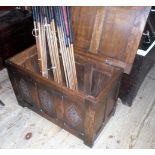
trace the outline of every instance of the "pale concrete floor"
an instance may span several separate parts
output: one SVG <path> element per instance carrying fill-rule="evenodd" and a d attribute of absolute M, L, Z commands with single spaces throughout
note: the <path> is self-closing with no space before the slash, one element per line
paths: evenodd
<path fill-rule="evenodd" d="M 82 140 L 79 139 L 60 128 L 37 114 L 26 108 L 23 108 L 18 105 L 9 80 L 5 69 L 0 72 L 0 99 L 5 103 L 5 107 L 0 105 L 0 148 L 89 148 L 83 144 Z M 118 102 L 115 115 L 110 120 L 96 141 L 93 148 L 155 148 L 155 65 L 148 74 L 143 83 L 134 102 L 132 107 L 129 107 L 122 104 L 119 99 Z M 25 135 L 30 132 L 32 133 L 32 137 L 28 140 L 25 139 Z"/>

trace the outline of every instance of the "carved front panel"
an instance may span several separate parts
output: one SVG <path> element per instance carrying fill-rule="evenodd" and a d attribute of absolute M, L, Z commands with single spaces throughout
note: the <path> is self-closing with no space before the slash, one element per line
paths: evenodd
<path fill-rule="evenodd" d="M 78 112 L 77 111 L 76 107 L 72 104 L 68 107 L 67 106 L 66 112 L 66 116 L 67 120 L 71 123 L 72 127 L 74 127 L 78 126 L 81 122 L 81 118 Z"/>
<path fill-rule="evenodd" d="M 73 128 L 81 132 L 83 132 L 84 118 L 85 118 L 84 114 L 85 116 L 85 111 L 84 106 L 81 105 L 83 104 L 79 105 L 79 104 L 66 99 L 65 101 L 64 99 L 64 107 L 65 111 L 64 113 L 65 121 L 69 127 L 70 126 L 72 128 Z"/>
<path fill-rule="evenodd" d="M 19 85 L 20 91 L 22 95 L 23 100 L 27 101 L 28 103 L 32 103 L 33 101 L 32 100 L 31 91 L 30 93 L 31 90 L 27 81 L 22 78 L 19 80 Z"/>
<path fill-rule="evenodd" d="M 14 80 L 15 86 L 14 86 L 16 90 L 17 100 L 19 100 L 19 102 L 22 106 L 26 106 L 39 107 L 38 101 L 37 99 L 37 95 L 35 83 L 34 78 L 33 80 L 32 76 L 25 74 L 24 70 L 23 72 L 17 69 L 15 71 L 15 68 L 13 72 L 14 76 Z"/>
<path fill-rule="evenodd" d="M 54 107 L 54 97 L 53 93 L 48 91 L 45 89 L 39 89 L 38 93 L 41 107 L 43 111 L 52 116 L 54 116 L 54 110 L 55 112 Z"/>

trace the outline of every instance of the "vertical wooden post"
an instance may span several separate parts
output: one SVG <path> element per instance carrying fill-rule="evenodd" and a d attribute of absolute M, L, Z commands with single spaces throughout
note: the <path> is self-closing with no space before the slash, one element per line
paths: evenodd
<path fill-rule="evenodd" d="M 85 103 L 86 105 L 86 112 L 85 117 L 86 115 L 84 123 L 85 135 L 84 143 L 89 146 L 92 147 L 94 142 L 95 135 L 94 134 L 95 120 L 95 116 L 96 112 L 94 107 L 93 109 L 93 106 L 92 106 L 90 101 L 86 99 Z"/>

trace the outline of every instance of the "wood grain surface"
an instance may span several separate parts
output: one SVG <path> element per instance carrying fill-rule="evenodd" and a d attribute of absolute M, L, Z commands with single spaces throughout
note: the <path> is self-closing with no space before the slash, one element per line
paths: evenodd
<path fill-rule="evenodd" d="M 102 58 L 102 62 L 104 62 L 104 58 L 109 59 L 116 61 L 113 65 L 118 66 L 124 68 L 124 73 L 129 73 L 131 69 L 139 44 L 146 22 L 150 9 L 150 7 L 71 7 L 71 15 L 74 40 L 74 47 L 77 48 L 76 52 L 86 52 L 90 54 L 95 54 L 98 58 Z M 124 63 L 124 66 L 119 63 Z"/>

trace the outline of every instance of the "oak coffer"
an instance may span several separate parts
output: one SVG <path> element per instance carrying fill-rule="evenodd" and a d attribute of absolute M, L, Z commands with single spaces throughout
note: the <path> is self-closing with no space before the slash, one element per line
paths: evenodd
<path fill-rule="evenodd" d="M 6 61 L 8 71 L 11 82 L 19 104 L 24 107 L 28 107 L 44 117 L 48 119 L 62 128 L 82 139 L 86 145 L 92 146 L 97 137 L 110 117 L 110 116 L 114 114 L 122 73 L 124 72 L 129 74 L 133 63 L 134 59 L 141 37 L 150 9 L 150 7 L 70 7 L 72 27 L 74 40 L 74 47 L 76 68 L 78 83 L 78 90 L 72 90 L 66 87 L 64 83 L 62 87 L 53 80 L 53 76 L 51 70 L 49 70 L 49 78 L 42 77 L 39 70 L 37 52 L 36 46 L 31 47 Z M 49 62 L 49 69 L 51 64 Z"/>

